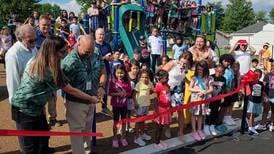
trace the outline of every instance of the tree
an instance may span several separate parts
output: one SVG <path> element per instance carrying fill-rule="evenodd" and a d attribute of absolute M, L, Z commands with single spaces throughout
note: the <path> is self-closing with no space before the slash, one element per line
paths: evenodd
<path fill-rule="evenodd" d="M 217 11 L 216 22 L 216 29 L 220 30 L 222 27 L 223 22 L 225 14 L 224 13 L 224 7 L 223 9 L 221 1 L 218 1 L 215 6 Z"/>
<path fill-rule="evenodd" d="M 41 0 L 1 0 L 0 11 L 1 12 L 0 19 L 0 24 L 4 25 L 7 24 L 7 23 L 10 18 L 12 14 L 16 14 L 21 21 L 23 21 L 29 16 L 30 16 L 35 6 L 34 4 L 36 4 Z"/>
<path fill-rule="evenodd" d="M 269 16 L 272 22 L 273 20 L 274 22 L 274 9 L 273 7 L 269 13 Z"/>
<path fill-rule="evenodd" d="M 48 3 L 44 4 L 36 4 L 35 11 L 37 11 L 41 14 L 44 14 L 51 13 L 55 16 L 53 17 L 57 17 L 60 13 L 61 9 L 58 5 L 54 4 L 53 5 Z"/>
<path fill-rule="evenodd" d="M 83 12 L 87 12 L 88 8 L 89 8 L 91 3 L 96 0 L 76 0 L 78 4 L 82 6 L 82 9 L 81 9 Z"/>
<path fill-rule="evenodd" d="M 262 11 L 258 11 L 256 14 L 256 21 L 259 22 L 267 22 L 266 13 L 267 12 L 260 10 Z"/>
<path fill-rule="evenodd" d="M 229 5 L 228 3 L 227 8 L 225 11 L 225 15 L 223 23 L 223 30 L 226 32 L 230 32 L 228 33 L 234 32 L 252 24 L 253 24 L 256 22 L 255 18 L 255 14 L 253 9 L 252 7 L 252 3 L 251 1 L 243 0 L 229 0 Z"/>

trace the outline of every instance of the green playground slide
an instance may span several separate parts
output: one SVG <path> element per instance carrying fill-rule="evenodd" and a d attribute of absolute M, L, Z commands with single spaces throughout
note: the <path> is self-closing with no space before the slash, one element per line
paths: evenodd
<path fill-rule="evenodd" d="M 141 35 L 146 36 L 145 27 L 144 28 L 145 17 L 145 13 L 143 9 L 140 6 L 132 4 L 124 4 L 126 5 L 122 5 L 119 9 L 119 30 L 120 38 L 128 55 L 132 60 L 133 56 L 133 50 L 139 46 L 139 38 Z M 129 22 L 130 18 L 130 12 L 133 12 L 132 18 L 133 18 L 132 30 L 130 31 L 128 31 L 129 27 L 129 23 L 124 23 L 125 21 Z M 140 22 L 141 23 L 137 24 L 137 12 L 141 13 L 140 14 Z M 140 27 L 137 27 L 137 25 L 140 25 Z M 128 20 L 126 19 L 127 17 L 128 19 Z"/>

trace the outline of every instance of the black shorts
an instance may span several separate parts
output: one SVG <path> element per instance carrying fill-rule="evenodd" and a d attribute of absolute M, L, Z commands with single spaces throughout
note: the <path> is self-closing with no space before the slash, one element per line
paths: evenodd
<path fill-rule="evenodd" d="M 114 122 L 118 122 L 120 119 L 125 119 L 126 117 L 127 111 L 127 107 L 113 107 L 112 110 L 113 108 L 112 112 L 113 110 L 113 118 Z"/>

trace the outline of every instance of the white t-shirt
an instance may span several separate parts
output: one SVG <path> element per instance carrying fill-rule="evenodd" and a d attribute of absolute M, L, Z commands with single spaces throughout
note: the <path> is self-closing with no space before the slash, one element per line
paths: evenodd
<path fill-rule="evenodd" d="M 184 68 L 183 71 L 180 67 L 180 63 L 179 65 L 178 60 L 174 60 L 174 65 L 169 72 L 169 77 L 168 84 L 172 90 L 175 86 L 180 86 L 183 81 L 185 78 L 185 72 Z"/>
<path fill-rule="evenodd" d="M 149 36 L 148 41 L 149 44 L 151 49 L 151 54 L 157 55 L 161 55 L 161 49 L 163 46 L 163 41 L 161 37 L 159 36 L 157 37 L 153 36 Z"/>
<path fill-rule="evenodd" d="M 239 62 L 240 66 L 240 74 L 243 75 L 249 71 L 251 62 L 251 52 L 247 50 L 247 51 L 244 52 L 240 50 L 236 51 L 234 51 L 234 56 L 235 60 Z"/>
<path fill-rule="evenodd" d="M 80 30 L 81 32 L 80 25 L 81 24 L 76 24 L 72 23 L 70 26 L 70 32 L 74 34 L 76 39 L 77 40 L 80 35 Z"/>
<path fill-rule="evenodd" d="M 98 12 L 98 8 L 90 7 L 87 11 L 88 15 L 94 14 Z"/>

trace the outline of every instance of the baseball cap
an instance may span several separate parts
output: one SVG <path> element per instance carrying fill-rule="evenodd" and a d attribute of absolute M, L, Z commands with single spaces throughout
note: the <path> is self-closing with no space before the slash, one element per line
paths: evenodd
<path fill-rule="evenodd" d="M 243 45 L 247 45 L 248 44 L 246 40 L 242 39 L 240 41 L 239 39 L 237 43 Z"/>

